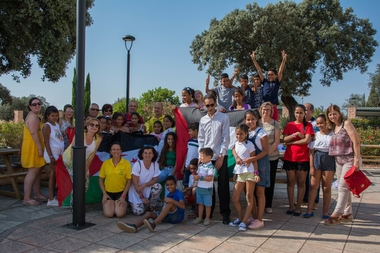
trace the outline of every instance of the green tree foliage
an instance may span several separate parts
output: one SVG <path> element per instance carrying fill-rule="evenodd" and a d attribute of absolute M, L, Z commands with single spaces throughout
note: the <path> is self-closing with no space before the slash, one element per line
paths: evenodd
<path fill-rule="evenodd" d="M 173 105 L 180 105 L 180 101 L 178 97 L 179 96 L 175 96 L 175 91 L 170 90 L 166 88 L 163 88 L 159 87 L 152 90 L 148 90 L 147 92 L 142 93 L 139 99 L 139 107 L 145 104 L 147 104 L 151 102 L 169 102 Z"/>
<path fill-rule="evenodd" d="M 365 107 L 366 105 L 365 94 L 351 94 L 349 98 L 347 99 L 345 99 L 345 101 L 342 106 L 342 109 L 344 109 L 351 105 L 353 105 L 357 107 Z"/>
<path fill-rule="evenodd" d="M 2 1 L 0 7 L 0 75 L 12 73 L 15 80 L 19 81 L 19 75 L 25 78 L 31 75 L 32 62 L 31 58 L 36 56 L 38 65 L 45 71 L 42 80 L 46 79 L 50 81 L 55 82 L 65 75 L 67 65 L 71 60 L 75 54 L 76 42 L 76 0 L 63 0 L 57 1 L 53 0 L 37 1 L 14 0 L 10 1 Z M 87 26 L 92 25 L 92 18 L 87 10 L 86 21 Z M 86 5 L 87 9 L 92 8 L 94 0 L 86 0 Z"/>
<path fill-rule="evenodd" d="M 91 102 L 91 84 L 90 75 L 88 72 L 86 79 L 84 94 L 84 105 L 85 115 L 89 114 L 89 109 Z"/>
<path fill-rule="evenodd" d="M 375 73 L 374 74 L 370 74 L 370 81 L 368 84 L 370 91 L 367 103 L 367 106 L 372 107 L 379 107 L 380 105 L 380 64 L 377 64 L 377 68 Z"/>
<path fill-rule="evenodd" d="M 72 84 L 72 101 L 71 105 L 73 106 L 74 113 L 76 110 L 76 77 L 77 79 L 76 75 L 77 77 L 76 72 L 76 68 L 74 68 L 74 74 Z"/>
<path fill-rule="evenodd" d="M 255 71 L 250 54 L 255 49 L 257 59 L 261 67 L 265 71 L 273 67 L 278 68 L 281 61 L 281 51 L 285 50 L 288 56 L 282 82 L 281 99 L 290 112 L 295 110 L 296 100 L 291 95 L 308 96 L 313 74 L 319 66 L 322 77 L 320 81 L 323 86 L 328 86 L 334 81 L 343 80 L 343 73 L 353 69 L 357 69 L 364 74 L 378 44 L 374 37 L 376 33 L 368 19 L 359 19 L 353 12 L 353 8 L 343 9 L 338 0 L 304 0 L 298 4 L 290 1 L 280 2 L 261 7 L 256 3 L 248 4 L 244 10 L 235 9 L 221 20 L 211 19 L 209 29 L 196 36 L 190 47 L 193 63 L 197 64 L 200 71 L 204 69 L 213 77 L 217 77 L 228 67 L 232 65 L 239 68 L 241 74 Z"/>
<path fill-rule="evenodd" d="M 325 113 L 324 106 L 319 106 L 321 107 L 316 107 L 314 110 L 314 112 L 313 117 L 316 118 L 320 115 Z"/>
<path fill-rule="evenodd" d="M 11 104 L 12 102 L 12 97 L 10 93 L 10 90 L 1 84 L 0 85 L 0 105 L 2 105 Z"/>
<path fill-rule="evenodd" d="M 12 97 L 12 103 L 0 107 L 0 119 L 8 121 L 9 120 L 13 120 L 14 115 L 13 117 L 14 110 L 22 110 L 24 118 L 25 118 L 28 113 L 27 107 L 28 105 L 29 100 L 33 97 L 38 97 L 42 103 L 41 116 L 42 116 L 44 112 L 46 107 L 50 105 L 46 100 L 46 98 L 42 96 L 37 96 L 33 94 L 32 94 L 27 97 Z"/>

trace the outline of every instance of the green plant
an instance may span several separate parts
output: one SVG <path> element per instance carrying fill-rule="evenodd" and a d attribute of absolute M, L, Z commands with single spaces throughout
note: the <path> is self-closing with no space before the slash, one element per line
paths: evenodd
<path fill-rule="evenodd" d="M 3 121 L 4 122 L 0 122 L 0 146 L 3 146 L 15 148 L 20 148 L 21 146 L 23 135 L 23 128 L 24 124 L 23 122 L 17 123 L 10 121 L 9 122 Z"/>
<path fill-rule="evenodd" d="M 366 128 L 359 127 L 357 130 L 360 144 L 373 145 L 379 145 L 380 141 L 380 136 L 379 127 L 372 127 L 370 126 Z M 362 150 L 362 155 L 378 156 L 380 155 L 380 151 L 379 149 L 367 148 L 363 147 Z"/>

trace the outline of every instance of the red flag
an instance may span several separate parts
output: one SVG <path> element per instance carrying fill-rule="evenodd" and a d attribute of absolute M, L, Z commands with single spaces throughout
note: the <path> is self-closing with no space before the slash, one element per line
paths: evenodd
<path fill-rule="evenodd" d="M 184 118 L 179 108 L 174 109 L 173 111 L 176 122 L 177 143 L 176 144 L 176 165 L 177 163 L 176 171 L 176 175 L 178 180 L 182 180 L 184 175 L 181 172 L 181 170 L 185 161 L 187 153 L 187 145 L 188 141 L 190 138 L 190 136 L 188 132 L 188 124 Z"/>

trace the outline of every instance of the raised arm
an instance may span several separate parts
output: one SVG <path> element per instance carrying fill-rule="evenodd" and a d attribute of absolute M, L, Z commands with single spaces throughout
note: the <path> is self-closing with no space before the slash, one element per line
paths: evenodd
<path fill-rule="evenodd" d="M 208 93 L 210 89 L 209 88 L 210 76 L 208 73 L 208 76 L 205 81 L 206 84 L 205 89 L 206 95 Z"/>
<path fill-rule="evenodd" d="M 233 85 L 231 84 L 233 84 L 233 80 L 235 79 L 238 74 L 239 69 L 237 67 L 234 71 L 234 72 L 230 80 L 229 81 L 229 85 L 232 89 L 233 88 L 237 89 L 237 87 Z"/>
<path fill-rule="evenodd" d="M 261 82 L 265 81 L 264 80 L 264 78 L 261 68 L 258 63 L 255 57 L 255 51 L 252 51 L 252 54 L 250 55 L 252 60 L 253 60 L 254 65 L 259 75 Z"/>
<path fill-rule="evenodd" d="M 278 73 L 278 81 L 281 82 L 283 76 L 283 72 L 285 65 L 287 57 L 287 53 L 286 55 L 285 50 L 283 50 L 282 53 L 282 60 Z"/>

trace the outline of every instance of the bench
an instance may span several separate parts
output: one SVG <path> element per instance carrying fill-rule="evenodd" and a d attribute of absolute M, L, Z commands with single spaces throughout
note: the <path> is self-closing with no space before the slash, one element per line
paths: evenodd
<path fill-rule="evenodd" d="M 2 174 L 0 174 L 0 179 L 5 178 L 12 178 L 25 176 L 27 175 L 27 171 L 23 171 L 25 172 L 17 172 L 10 174 L 6 173 Z"/>

